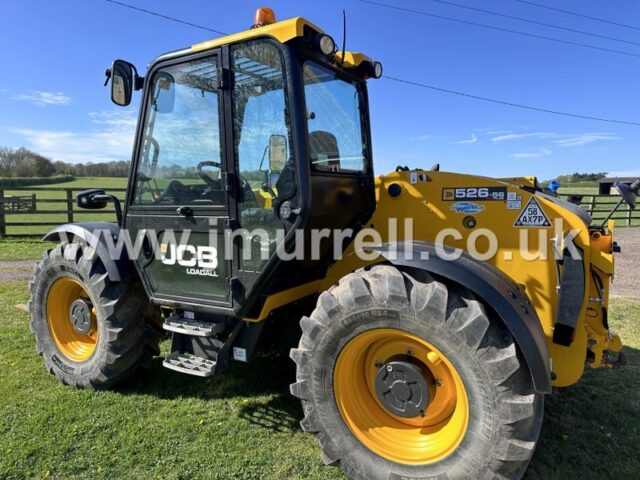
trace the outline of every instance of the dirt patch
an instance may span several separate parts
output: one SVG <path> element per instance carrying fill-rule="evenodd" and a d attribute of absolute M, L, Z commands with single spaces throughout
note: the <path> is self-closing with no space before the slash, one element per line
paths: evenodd
<path fill-rule="evenodd" d="M 33 274 L 33 270 L 36 260 L 20 260 L 18 261 L 0 261 L 0 281 L 30 280 Z"/>
<path fill-rule="evenodd" d="M 629 227 L 631 228 L 619 228 L 614 231 L 614 239 L 621 248 L 621 252 L 615 255 L 615 275 L 611 290 L 611 295 L 621 297 L 631 297 L 640 298 L 640 271 L 638 271 L 640 264 L 640 228 Z"/>

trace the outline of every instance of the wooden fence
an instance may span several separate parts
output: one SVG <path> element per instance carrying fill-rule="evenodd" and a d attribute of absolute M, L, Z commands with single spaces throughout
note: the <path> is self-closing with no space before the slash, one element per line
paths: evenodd
<path fill-rule="evenodd" d="M 87 216 L 98 217 L 103 220 L 110 221 L 115 220 L 115 209 L 93 210 L 79 209 L 75 204 L 75 194 L 89 188 L 83 187 L 7 187 L 0 189 L 0 237 L 17 236 L 40 236 L 49 229 L 62 223 L 78 221 L 88 221 L 92 219 Z M 620 197 L 612 195 L 587 194 L 577 195 L 561 194 L 562 198 L 566 199 L 570 197 L 581 205 L 596 221 L 604 219 L 607 214 L 618 201 Z M 638 210 L 632 210 L 624 203 L 612 218 L 625 225 L 640 224 L 640 204 Z M 124 198 L 125 188 L 108 188 L 108 192 L 117 195 L 124 204 Z M 41 229 L 37 232 L 29 231 L 25 233 L 25 227 L 50 227 Z"/>
<path fill-rule="evenodd" d="M 107 221 L 115 221 L 115 212 L 113 208 L 98 210 L 88 210 L 77 207 L 75 201 L 75 194 L 92 187 L 1 187 L 0 192 L 0 237 L 17 236 L 40 236 L 50 229 L 60 224 L 78 221 L 92 221 L 88 216 L 98 217 Z M 108 192 L 117 196 L 123 202 L 126 188 L 107 188 Z M 49 227 L 40 229 L 36 232 L 31 228 L 25 233 L 25 227 Z"/>
<path fill-rule="evenodd" d="M 616 195 L 584 194 L 560 194 L 560 197 L 578 204 L 589 213 L 594 220 L 595 224 L 601 223 L 615 205 L 619 202 L 621 197 Z M 636 210 L 632 210 L 627 203 L 623 203 L 612 217 L 615 220 L 617 225 L 624 225 L 628 226 L 640 224 L 640 203 Z"/>

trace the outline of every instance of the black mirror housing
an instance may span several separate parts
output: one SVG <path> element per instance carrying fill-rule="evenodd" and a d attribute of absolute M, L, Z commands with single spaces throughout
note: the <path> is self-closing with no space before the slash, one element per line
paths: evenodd
<path fill-rule="evenodd" d="M 634 191 L 634 187 L 637 188 L 638 180 L 631 186 L 625 183 L 619 182 L 615 182 L 614 186 L 618 191 L 625 202 L 629 205 L 631 209 L 635 209 L 636 205 L 636 195 Z"/>
<path fill-rule="evenodd" d="M 80 192 L 76 197 L 76 203 L 78 207 L 86 209 L 94 210 L 106 208 L 107 204 L 110 199 L 104 190 L 98 189 L 91 189 Z"/>
<path fill-rule="evenodd" d="M 107 71 L 107 82 L 111 78 L 111 98 L 114 103 L 119 106 L 128 106 L 131 102 L 133 91 L 139 89 L 140 78 L 138 76 L 135 66 L 129 62 L 122 60 L 115 60 L 112 65 L 111 69 Z"/>
<path fill-rule="evenodd" d="M 287 159 L 287 138 L 283 135 L 271 135 L 269 142 L 269 170 L 272 172 L 280 172 L 284 169 Z"/>

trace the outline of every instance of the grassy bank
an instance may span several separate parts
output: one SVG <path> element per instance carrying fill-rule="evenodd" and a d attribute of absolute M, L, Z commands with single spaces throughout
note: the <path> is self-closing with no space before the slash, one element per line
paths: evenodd
<path fill-rule="evenodd" d="M 94 393 L 61 386 L 44 369 L 41 358 L 35 354 L 32 337 L 28 329 L 28 315 L 14 308 L 14 304 L 27 302 L 26 282 L 0 283 L 0 454 L 0 478 L 39 478 L 270 479 L 345 479 L 338 470 L 322 467 L 319 458 L 319 449 L 313 437 L 302 433 L 298 425 L 301 415 L 299 403 L 288 394 L 288 385 L 294 378 L 293 364 L 284 352 L 262 357 L 250 365 L 237 364 L 219 376 L 203 380 L 162 369 L 160 358 L 155 361 L 150 371 L 140 375 L 114 391 Z M 640 353 L 640 304 L 616 299 L 611 308 L 611 324 L 622 332 L 630 365 L 624 369 L 589 371 L 578 385 L 555 393 L 546 400 L 546 417 L 539 446 L 526 479 L 609 478 L 634 478 L 640 467 L 637 445 L 640 441 L 640 392 L 638 388 Z"/>

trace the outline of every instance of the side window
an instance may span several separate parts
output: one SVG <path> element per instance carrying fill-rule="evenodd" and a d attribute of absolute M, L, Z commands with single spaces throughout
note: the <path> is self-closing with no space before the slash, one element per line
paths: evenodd
<path fill-rule="evenodd" d="M 290 144 L 290 135 L 281 52 L 272 42 L 260 40 L 235 46 L 232 51 L 232 60 L 234 75 L 234 112 L 233 119 L 235 154 L 243 192 L 240 198 L 239 206 L 241 211 L 253 208 L 272 209 L 279 199 L 289 198 L 295 189 L 293 165 Z"/>
<path fill-rule="evenodd" d="M 251 243 L 251 260 L 240 259 L 241 269 L 258 271 L 276 248 L 276 231 L 283 226 L 277 215 L 279 205 L 295 193 L 295 172 L 291 150 L 291 142 L 282 56 L 278 47 L 266 39 L 232 46 L 231 58 L 234 77 L 233 88 L 233 127 L 234 149 L 241 192 L 237 195 L 240 225 L 250 232 L 261 232 Z"/>
<path fill-rule="evenodd" d="M 303 68 L 307 118 L 310 161 L 313 169 L 338 172 L 343 171 L 363 171 L 366 166 L 362 133 L 359 90 L 356 85 L 341 79 L 333 72 L 310 61 L 306 61 Z"/>
<path fill-rule="evenodd" d="M 136 173 L 136 184 L 133 202 L 138 204 L 171 205 L 226 205 L 221 175 L 222 160 L 219 111 L 218 72 L 218 57 L 209 57 L 177 65 L 165 67 L 155 72 L 151 80 L 145 121 L 143 142 Z"/>

